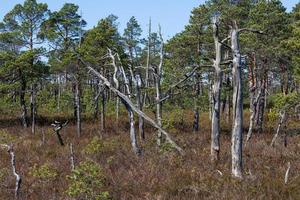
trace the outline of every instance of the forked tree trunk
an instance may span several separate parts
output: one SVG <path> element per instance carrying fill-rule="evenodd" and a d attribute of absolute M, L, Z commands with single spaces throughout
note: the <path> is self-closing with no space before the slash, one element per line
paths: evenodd
<path fill-rule="evenodd" d="M 169 134 L 157 124 L 154 120 L 149 117 L 143 112 L 141 111 L 136 107 L 135 106 L 128 97 L 128 96 L 124 94 L 112 86 L 108 79 L 104 77 L 101 73 L 98 72 L 86 63 L 80 58 L 80 60 L 87 68 L 87 69 L 103 81 L 103 84 L 113 92 L 118 95 L 119 98 L 129 106 L 130 106 L 132 110 L 138 114 L 138 115 L 144 117 L 142 118 L 151 124 L 151 125 L 161 131 L 164 135 L 166 139 L 166 141 L 170 143 L 177 151 L 183 155 L 184 155 L 184 153 L 183 149 L 176 144 L 171 138 Z"/>
<path fill-rule="evenodd" d="M 130 137 L 131 143 L 133 150 L 136 155 L 141 155 L 141 150 L 138 145 L 136 136 L 135 127 L 134 117 L 134 113 L 131 106 L 123 99 L 121 99 L 122 102 L 125 106 L 128 112 L 130 127 Z M 115 59 L 115 57 L 110 49 L 108 49 L 108 52 L 110 57 L 112 61 L 112 64 L 114 68 L 113 81 L 116 89 L 119 90 L 119 81 L 117 77 L 118 68 Z M 139 76 L 137 76 L 138 80 L 136 84 L 137 84 L 137 88 L 141 85 L 141 81 Z M 139 100 L 140 96 L 141 95 L 137 94 L 137 99 Z M 138 103 L 138 106 L 142 105 L 141 104 L 140 100 Z M 127 79 L 125 74 L 124 73 L 125 79 Z M 131 96 L 130 95 L 130 93 L 129 93 L 127 97 Z"/>
<path fill-rule="evenodd" d="M 233 67 L 232 71 L 233 75 L 233 119 L 231 147 L 232 159 L 232 175 L 238 178 L 242 178 L 242 171 L 243 167 L 242 162 L 242 156 L 243 122 L 243 104 L 242 83 L 242 79 L 241 58 L 239 46 L 239 30 L 235 21 L 231 30 L 231 39 L 233 63 Z"/>

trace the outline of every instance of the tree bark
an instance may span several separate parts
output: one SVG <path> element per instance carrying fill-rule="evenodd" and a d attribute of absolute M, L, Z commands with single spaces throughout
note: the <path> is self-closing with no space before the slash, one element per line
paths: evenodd
<path fill-rule="evenodd" d="M 93 68 L 86 63 L 79 57 L 80 61 L 87 67 L 87 69 L 100 79 L 102 80 L 104 85 L 108 87 L 111 91 L 118 95 L 118 96 L 122 101 L 127 103 L 132 109 L 135 112 L 139 115 L 143 117 L 143 119 L 150 123 L 151 125 L 159 130 L 165 135 L 166 139 L 166 141 L 170 143 L 180 154 L 184 155 L 184 153 L 183 149 L 176 144 L 171 138 L 167 132 L 159 126 L 156 122 L 141 111 L 136 107 L 135 106 L 128 97 L 118 90 L 112 86 L 110 82 L 101 74 L 98 72 Z"/>
<path fill-rule="evenodd" d="M 19 70 L 20 78 L 20 98 L 21 114 L 21 118 L 23 127 L 26 128 L 28 127 L 27 116 L 27 110 L 25 98 L 26 88 L 26 81 L 24 75 L 23 75 L 21 70 Z"/>
<path fill-rule="evenodd" d="M 271 144 L 272 147 L 274 147 L 276 140 L 277 139 L 279 135 L 283 125 L 286 119 L 286 112 L 287 111 L 283 110 L 281 112 L 280 110 L 279 117 L 279 121 L 276 131 L 276 133 L 273 138 Z"/>
<path fill-rule="evenodd" d="M 32 122 L 31 127 L 32 125 L 31 129 L 32 127 L 32 134 L 35 134 L 35 124 L 36 118 L 35 120 L 36 116 L 36 101 L 35 103 L 36 88 L 34 84 L 32 85 L 31 86 L 31 95 L 30 99 L 31 103 L 30 101 L 31 109 L 31 116 Z"/>
<path fill-rule="evenodd" d="M 139 74 L 136 74 L 135 81 L 136 79 L 136 85 L 137 89 L 135 90 L 137 91 L 136 96 L 137 105 L 138 109 L 141 109 L 139 110 L 143 111 L 143 106 L 141 90 L 141 84 L 142 86 L 141 78 Z M 139 135 L 141 140 L 144 140 L 145 139 L 144 128 L 144 121 L 142 117 L 140 115 L 139 118 Z"/>
<path fill-rule="evenodd" d="M 162 74 L 163 56 L 163 39 L 161 33 L 161 29 L 159 25 L 159 34 L 161 42 L 160 55 L 160 62 L 156 70 L 156 80 L 155 84 L 156 90 L 156 101 L 161 103 L 157 103 L 156 106 L 156 117 L 157 123 L 161 128 L 162 124 L 162 112 L 161 108 L 162 104 L 160 101 L 161 97 L 161 78 Z M 158 129 L 157 136 L 157 143 L 159 147 L 163 142 L 162 132 L 159 130 Z"/>
<path fill-rule="evenodd" d="M 243 104 L 242 81 L 241 57 L 240 53 L 239 44 L 239 31 L 235 20 L 231 30 L 231 39 L 233 63 L 233 67 L 232 71 L 233 75 L 233 120 L 231 145 L 232 157 L 232 175 L 238 178 L 242 178 L 242 173 L 243 165 L 242 158 L 243 124 Z"/>
<path fill-rule="evenodd" d="M 76 80 L 75 87 L 75 97 L 76 109 L 77 131 L 77 136 L 80 137 L 81 135 L 81 108 L 80 91 L 80 81 L 78 80 Z"/>
<path fill-rule="evenodd" d="M 222 71 L 220 67 L 222 56 L 222 45 L 219 40 L 218 29 L 218 20 L 215 16 L 213 23 L 213 34 L 215 46 L 215 49 L 216 53 L 213 68 L 214 66 L 214 80 L 212 90 L 212 110 L 211 131 L 211 160 L 214 161 L 218 160 L 219 158 L 220 144 L 219 140 L 220 136 L 220 101 L 221 89 L 222 75 Z"/>

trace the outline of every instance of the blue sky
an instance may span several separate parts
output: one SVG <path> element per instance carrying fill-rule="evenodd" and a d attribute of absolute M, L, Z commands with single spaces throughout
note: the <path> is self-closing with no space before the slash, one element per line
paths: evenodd
<path fill-rule="evenodd" d="M 81 11 L 84 18 L 88 23 L 88 28 L 93 27 L 100 19 L 105 17 L 110 14 L 114 14 L 119 17 L 120 31 L 122 32 L 127 22 L 131 16 L 135 16 L 141 25 L 142 28 L 146 33 L 148 24 L 150 16 L 152 19 L 153 29 L 157 31 L 158 24 L 161 24 L 163 34 L 166 39 L 181 31 L 188 22 L 191 10 L 195 7 L 205 2 L 205 0 L 72 0 L 68 1 L 62 0 L 38 0 L 38 2 L 46 2 L 52 11 L 60 9 L 64 3 L 71 2 L 79 5 Z M 23 3 L 23 0 L 0 0 L 0 20 L 2 21 L 4 15 L 13 8 L 16 3 Z M 295 4 L 299 2 L 299 0 L 282 0 L 283 5 L 290 11 Z"/>

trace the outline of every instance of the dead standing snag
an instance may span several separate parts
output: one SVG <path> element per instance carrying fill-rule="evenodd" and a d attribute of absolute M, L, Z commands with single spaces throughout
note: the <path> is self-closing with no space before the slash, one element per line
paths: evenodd
<path fill-rule="evenodd" d="M 61 146 L 64 146 L 64 143 L 62 138 L 60 134 L 60 130 L 64 127 L 68 125 L 68 121 L 64 122 L 66 123 L 62 123 L 60 122 L 56 121 L 52 124 L 50 125 L 54 127 L 54 130 L 57 136 L 59 142 Z"/>

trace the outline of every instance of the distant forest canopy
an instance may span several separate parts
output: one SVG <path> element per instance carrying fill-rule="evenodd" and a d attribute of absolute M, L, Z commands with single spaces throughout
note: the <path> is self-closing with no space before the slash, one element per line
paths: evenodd
<path fill-rule="evenodd" d="M 9 115 L 15 114 L 20 116 L 22 126 L 27 127 L 31 126 L 34 134 L 36 121 L 39 117 L 54 115 L 72 116 L 77 125 L 77 135 L 81 135 L 82 116 L 91 116 L 95 119 L 99 117 L 101 122 L 101 130 L 105 130 L 105 116 L 114 115 L 118 121 L 119 113 L 124 112 L 129 113 L 131 143 L 135 154 L 141 154 L 134 129 L 134 113 L 138 114 L 139 135 L 144 139 L 143 120 L 147 121 L 158 130 L 157 135 L 159 146 L 166 141 L 172 144 L 178 151 L 183 152 L 165 130 L 171 126 L 171 121 L 165 113 L 192 110 L 194 114 L 194 121 L 190 124 L 196 133 L 199 128 L 199 113 L 208 112 L 212 123 L 212 159 L 217 160 L 219 156 L 220 117 L 224 116 L 225 121 L 232 124 L 233 150 L 232 172 L 234 176 L 241 177 L 242 160 L 241 153 L 243 125 L 243 112 L 250 110 L 249 131 L 247 135 L 247 142 L 252 137 L 252 131 L 263 132 L 266 115 L 279 121 L 278 133 L 288 116 L 299 114 L 300 72 L 300 6 L 299 2 L 289 14 L 279 0 L 210 0 L 192 10 L 190 20 L 184 30 L 165 42 L 161 32 L 153 32 L 150 20 L 146 38 L 141 38 L 142 30 L 138 21 L 134 16 L 129 20 L 122 36 L 118 28 L 118 17 L 114 15 L 99 20 L 98 24 L 87 31 L 85 20 L 80 16 L 79 7 L 71 3 L 65 3 L 60 10 L 52 12 L 45 3 L 40 3 L 35 0 L 25 0 L 23 4 L 19 4 L 6 14 L 0 25 L 0 112 Z M 155 120 L 149 117 L 151 113 L 155 115 Z"/>

